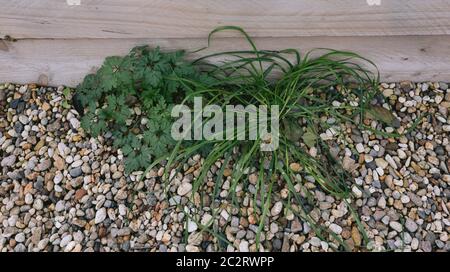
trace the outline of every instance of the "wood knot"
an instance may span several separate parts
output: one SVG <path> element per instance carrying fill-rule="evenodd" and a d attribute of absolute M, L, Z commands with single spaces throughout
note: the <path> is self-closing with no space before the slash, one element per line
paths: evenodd
<path fill-rule="evenodd" d="M 8 52 L 9 50 L 9 48 L 6 42 L 5 41 L 0 39 L 0 51 L 3 51 Z"/>

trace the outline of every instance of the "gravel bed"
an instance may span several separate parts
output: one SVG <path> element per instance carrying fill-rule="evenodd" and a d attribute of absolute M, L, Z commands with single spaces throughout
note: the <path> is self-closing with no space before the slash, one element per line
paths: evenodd
<path fill-rule="evenodd" d="M 233 164 L 229 164 L 223 173 L 226 177 L 219 189 L 218 197 L 214 197 L 215 175 L 223 162 L 217 162 L 211 170 L 202 195 L 198 193 L 192 195 L 192 181 L 197 175 L 203 159 L 197 155 L 185 164 L 183 173 L 170 172 L 175 176 L 166 192 L 161 179 L 165 168 L 155 168 L 142 179 L 143 171 L 125 175 L 122 152 L 113 149 L 109 135 L 95 139 L 86 136 L 80 126 L 79 115 L 75 110 L 64 106 L 63 87 L 51 88 L 28 85 L 0 84 L 0 251 L 62 251 L 69 252 L 94 251 L 256 251 L 256 235 L 261 214 L 261 202 L 254 198 L 257 175 L 255 169 L 249 169 L 251 174 L 245 188 L 237 186 L 239 209 L 227 201 Z M 351 213 L 343 201 L 324 193 L 309 177 L 305 177 L 305 186 L 311 190 L 317 205 L 311 207 L 310 215 L 315 221 L 340 237 L 355 251 L 450 251 L 449 231 L 450 189 L 450 136 L 450 90 L 445 83 L 420 83 L 403 82 L 379 85 L 400 124 L 393 124 L 399 132 L 403 132 L 423 113 L 430 113 L 412 131 L 398 138 L 381 137 L 346 124 L 334 124 L 332 120 L 323 120 L 333 125 L 334 131 L 320 135 L 332 145 L 332 152 L 353 175 L 352 192 L 355 197 L 353 204 L 371 243 L 363 247 L 363 238 Z M 310 226 L 284 206 L 289 196 L 287 186 L 281 181 L 275 185 L 269 214 L 262 229 L 260 251 L 333 251 L 337 243 L 333 238 L 321 240 Z M 363 120 L 375 129 L 379 125 L 374 121 Z M 214 232 L 204 229 L 210 225 L 214 226 Z M 313 147 L 310 151 L 313 156 L 317 152 Z M 394 128 L 387 127 L 386 132 L 392 132 Z"/>

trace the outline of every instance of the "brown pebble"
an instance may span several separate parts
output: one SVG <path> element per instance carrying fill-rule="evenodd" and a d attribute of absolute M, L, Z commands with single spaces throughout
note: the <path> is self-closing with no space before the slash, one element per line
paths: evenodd
<path fill-rule="evenodd" d="M 232 174 L 232 170 L 228 168 L 224 169 L 223 175 L 226 177 L 233 175 Z"/>
<path fill-rule="evenodd" d="M 41 106 L 44 111 L 48 111 L 51 107 L 47 102 L 45 102 L 41 105 L 43 106 Z"/>
<path fill-rule="evenodd" d="M 354 225 L 351 232 L 351 236 L 355 246 L 361 246 L 362 241 L 360 232 L 359 231 L 357 227 L 355 226 Z"/>
<path fill-rule="evenodd" d="M 61 171 L 64 170 L 65 165 L 65 161 L 59 156 L 55 154 L 53 157 L 54 161 L 54 165 L 57 169 Z"/>
<path fill-rule="evenodd" d="M 300 172 L 301 170 L 301 165 L 298 163 L 291 163 L 290 165 L 290 169 L 295 172 Z"/>
<path fill-rule="evenodd" d="M 25 196 L 27 193 L 31 193 L 33 188 L 33 183 L 29 182 L 31 183 L 28 183 L 25 187 L 23 192 Z"/>
<path fill-rule="evenodd" d="M 44 138 L 43 140 L 42 138 L 35 146 L 34 151 L 37 152 L 44 146 L 45 142 Z"/>
<path fill-rule="evenodd" d="M 81 188 L 82 189 L 78 189 L 75 194 L 74 199 L 76 201 L 78 201 L 82 199 L 87 193 L 87 191 Z"/>
<path fill-rule="evenodd" d="M 344 228 L 341 234 L 341 236 L 345 239 L 347 239 L 351 237 L 351 232 L 348 230 L 350 229 Z"/>
<path fill-rule="evenodd" d="M 102 238 L 106 236 L 107 235 L 107 231 L 105 227 L 100 227 L 98 231 L 98 234 L 99 238 Z"/>
<path fill-rule="evenodd" d="M 81 141 L 81 136 L 77 134 L 78 135 L 74 135 L 72 138 L 73 143 L 74 142 L 78 142 Z"/>
<path fill-rule="evenodd" d="M 253 225 L 257 223 L 257 219 L 255 215 L 253 215 L 253 214 L 249 216 L 248 219 L 249 224 Z"/>

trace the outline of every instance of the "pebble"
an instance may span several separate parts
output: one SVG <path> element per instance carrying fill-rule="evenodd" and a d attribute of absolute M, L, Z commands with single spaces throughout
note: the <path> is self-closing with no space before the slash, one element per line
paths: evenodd
<path fill-rule="evenodd" d="M 386 89 L 383 91 L 383 95 L 386 97 L 389 97 L 393 95 L 394 94 L 394 90 L 390 89 Z"/>
<path fill-rule="evenodd" d="M 65 204 L 63 200 L 61 200 L 57 202 L 55 206 L 55 211 L 60 212 L 64 211 L 65 209 Z"/>
<path fill-rule="evenodd" d="M 192 245 L 187 245 L 186 248 L 186 252 L 198 252 L 201 250 L 197 247 Z"/>
<path fill-rule="evenodd" d="M 81 176 L 83 172 L 82 171 L 81 167 L 76 167 L 78 168 L 74 168 L 69 171 L 70 176 L 73 178 L 75 178 Z"/>
<path fill-rule="evenodd" d="M 56 155 L 53 156 L 54 161 L 54 165 L 57 169 L 61 171 L 64 170 L 65 166 L 65 162 L 60 156 Z"/>
<path fill-rule="evenodd" d="M 177 194 L 181 196 L 185 196 L 186 195 L 190 192 L 191 192 L 192 188 L 192 184 L 187 182 L 182 182 L 184 183 L 181 183 L 177 190 Z"/>
<path fill-rule="evenodd" d="M 49 243 L 49 239 L 47 238 L 45 238 L 40 241 L 39 242 L 37 246 L 39 250 L 44 250 L 48 244 Z"/>
<path fill-rule="evenodd" d="M 393 229 L 398 232 L 401 232 L 403 229 L 402 225 L 399 223 L 395 221 L 391 221 L 389 224 L 389 226 Z"/>
<path fill-rule="evenodd" d="M 386 208 L 386 201 L 384 197 L 380 197 L 380 199 L 379 199 L 377 204 L 379 208 L 384 209 Z"/>
<path fill-rule="evenodd" d="M 10 155 L 8 156 L 3 158 L 0 164 L 3 167 L 9 167 L 13 166 L 13 165 L 16 161 L 16 156 L 14 155 Z"/>
<path fill-rule="evenodd" d="M 406 204 L 410 202 L 410 198 L 406 195 L 402 195 L 401 198 L 401 202 L 404 204 Z"/>
<path fill-rule="evenodd" d="M 405 222 L 405 227 L 409 232 L 413 232 L 412 233 L 417 231 L 418 227 L 418 226 L 414 221 L 409 218 L 407 218 Z"/>
<path fill-rule="evenodd" d="M 421 245 L 421 249 L 425 252 L 431 252 L 432 250 L 432 246 L 430 241 L 422 241 Z"/>
<path fill-rule="evenodd" d="M 209 225 L 213 222 L 211 222 L 213 218 L 209 213 L 205 213 L 202 218 L 200 223 L 202 224 L 200 225 L 207 226 Z"/>
<path fill-rule="evenodd" d="M 59 246 L 63 248 L 67 246 L 72 240 L 72 235 L 68 234 L 70 235 L 67 235 L 62 238 L 60 243 Z"/>
<path fill-rule="evenodd" d="M 399 158 L 402 159 L 406 159 L 407 157 L 406 153 L 404 151 L 400 149 L 398 149 L 397 152 Z"/>
<path fill-rule="evenodd" d="M 361 246 L 362 242 L 362 238 L 360 232 L 357 227 L 353 227 L 351 231 L 351 237 L 353 241 L 355 246 Z"/>
<path fill-rule="evenodd" d="M 242 240 L 239 245 L 239 251 L 242 252 L 249 252 L 249 243 L 247 241 L 243 240 Z"/>
<path fill-rule="evenodd" d="M 226 210 L 222 210 L 220 214 L 222 218 L 225 218 L 223 219 L 228 220 L 230 215 L 229 214 Z"/>
<path fill-rule="evenodd" d="M 334 224 L 332 224 L 329 226 L 330 230 L 339 235 L 340 234 L 341 234 L 343 229 L 342 228 L 342 227 L 338 225 L 333 223 Z"/>
<path fill-rule="evenodd" d="M 364 153 L 365 151 L 364 145 L 362 143 L 358 143 L 356 146 L 356 150 L 360 153 Z"/>
<path fill-rule="evenodd" d="M 58 146 L 58 151 L 61 156 L 65 157 L 66 151 L 68 149 L 66 145 L 62 142 L 60 142 L 59 144 L 58 142 L 57 148 Z"/>
<path fill-rule="evenodd" d="M 389 165 L 395 169 L 397 169 L 397 165 L 396 163 L 390 155 L 389 154 L 385 156 L 385 158 Z"/>
<path fill-rule="evenodd" d="M 106 210 L 105 208 L 102 208 L 98 210 L 95 215 L 95 224 L 99 224 L 103 222 L 106 218 L 107 215 Z"/>
<path fill-rule="evenodd" d="M 321 246 L 321 241 L 320 239 L 316 237 L 312 237 L 309 242 L 310 242 L 311 245 L 317 247 Z"/>
<path fill-rule="evenodd" d="M 197 224 L 194 221 L 188 220 L 188 224 L 187 228 L 189 233 L 195 232 L 198 228 Z"/>
<path fill-rule="evenodd" d="M 28 117 L 24 115 L 20 115 L 18 118 L 18 119 L 23 125 L 27 125 L 29 123 L 29 119 Z"/>
<path fill-rule="evenodd" d="M 276 202 L 273 206 L 271 210 L 271 215 L 273 216 L 277 216 L 281 213 L 283 206 L 283 205 L 281 201 L 277 201 L 279 202 Z"/>
<path fill-rule="evenodd" d="M 14 239 L 17 243 L 21 243 L 25 242 L 25 234 L 21 232 L 17 234 L 16 235 L 14 238 Z"/>
<path fill-rule="evenodd" d="M 353 186 L 352 188 L 352 192 L 354 193 L 357 198 L 361 198 L 363 194 L 361 190 L 356 186 Z"/>
<path fill-rule="evenodd" d="M 40 199 L 36 199 L 33 204 L 33 208 L 39 211 L 39 210 L 43 209 L 44 205 L 43 201 Z"/>
<path fill-rule="evenodd" d="M 375 161 L 376 165 L 381 168 L 384 169 L 386 169 L 388 165 L 389 165 L 387 161 L 382 158 L 376 158 Z"/>
<path fill-rule="evenodd" d="M 294 220 L 293 222 L 292 220 L 291 228 L 290 226 L 291 230 L 292 233 L 296 233 L 302 231 L 302 226 L 301 222 L 297 221 L 299 220 Z"/>
<path fill-rule="evenodd" d="M 212 195 L 216 180 L 215 173 L 224 166 L 222 160 L 217 161 L 211 169 L 198 193 L 192 193 L 192 182 L 196 177 L 204 158 L 199 155 L 187 162 L 181 172 L 173 175 L 175 181 L 164 191 L 162 179 L 163 167 L 155 168 L 141 180 L 142 172 L 125 173 L 123 167 L 123 154 L 111 147 L 112 134 L 91 139 L 83 133 L 78 115 L 60 106 L 62 89 L 49 91 L 31 84 L 26 87 L 0 84 L 0 105 L 8 109 L 7 115 L 0 111 L 0 188 L 1 228 L 0 247 L 2 251 L 64 251 L 68 252 L 97 251 L 111 252 L 116 251 L 213 251 L 218 249 L 217 241 L 199 226 L 214 227 L 230 240 L 229 251 L 256 252 L 255 238 L 262 215 L 259 209 L 263 205 L 257 193 L 259 170 L 251 167 L 245 170 L 249 182 L 236 188 L 238 208 L 229 204 L 231 178 L 225 179 L 218 198 Z M 351 190 L 354 197 L 347 199 L 355 208 L 367 232 L 369 240 L 368 250 L 377 251 L 391 250 L 400 251 L 448 251 L 449 206 L 447 201 L 450 164 L 448 147 L 450 126 L 448 120 L 450 94 L 440 88 L 441 83 L 418 84 L 407 82 L 400 84 L 382 84 L 383 95 L 387 98 L 383 107 L 391 108 L 399 122 L 393 125 L 401 135 L 422 112 L 431 112 L 433 116 L 423 119 L 413 131 L 395 138 L 384 137 L 358 128 L 350 124 L 339 124 L 335 117 L 321 120 L 330 126 L 320 137 L 337 142 L 329 151 L 354 178 Z M 273 203 L 269 208 L 271 218 L 267 218 L 260 237 L 262 249 L 269 251 L 333 251 L 336 243 L 327 233 L 322 240 L 314 236 L 314 230 L 287 207 L 283 206 L 284 200 L 298 210 L 286 183 L 280 181 L 274 184 Z M 303 164 L 293 162 L 288 165 L 294 173 L 294 188 L 303 198 L 306 187 L 316 199 L 317 204 L 305 205 L 306 212 L 314 219 L 342 238 L 355 252 L 365 248 L 362 237 L 344 203 L 327 192 L 311 177 L 302 172 Z M 235 161 L 225 167 L 224 177 L 230 177 L 234 170 Z M 311 148 L 307 150 L 312 157 L 321 158 L 320 148 Z M 367 124 L 375 128 L 382 128 L 377 120 Z M 134 106 L 134 111 L 144 117 L 145 112 Z M 187 214 L 200 221 L 199 225 L 188 218 Z M 396 132 L 395 128 L 382 127 L 386 131 Z M 37 99 L 30 100 L 32 92 L 37 95 Z M 186 242 L 183 237 L 186 230 L 189 234 Z"/>
<path fill-rule="evenodd" d="M 291 163 L 290 166 L 291 170 L 295 172 L 299 172 L 301 169 L 301 165 L 298 163 Z"/>
<path fill-rule="evenodd" d="M 75 201 L 78 201 L 82 199 L 87 193 L 87 191 L 81 188 L 82 189 L 78 189 L 75 193 L 74 198 Z"/>
<path fill-rule="evenodd" d="M 33 203 L 33 196 L 29 193 L 25 195 L 25 200 L 24 198 L 25 204 L 30 205 Z"/>
<path fill-rule="evenodd" d="M 77 129 L 80 127 L 80 121 L 77 121 L 79 120 L 75 118 L 71 118 L 69 121 L 72 127 L 72 128 Z"/>
<path fill-rule="evenodd" d="M 55 184 L 60 184 L 62 181 L 64 177 L 62 173 L 57 173 L 54 178 L 53 181 Z"/>

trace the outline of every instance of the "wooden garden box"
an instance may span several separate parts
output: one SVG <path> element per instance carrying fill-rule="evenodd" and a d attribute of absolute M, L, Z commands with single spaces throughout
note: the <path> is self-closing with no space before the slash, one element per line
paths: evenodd
<path fill-rule="evenodd" d="M 411 80 L 416 81 L 450 81 L 450 0 L 244 0 L 73 0 L 0 0 L 0 78 L 0 82 L 30 83 L 35 82 L 43 84 L 75 86 L 88 73 L 100 65 L 105 57 L 110 55 L 125 54 L 135 45 L 144 44 L 158 45 L 165 49 L 180 49 L 193 50 L 206 46 L 208 33 L 215 27 L 223 25 L 235 25 L 244 28 L 255 40 L 258 47 L 262 49 L 296 48 L 304 51 L 318 47 L 352 50 L 374 61 L 379 67 L 383 81 Z M 228 32 L 219 34 L 208 51 L 249 48 L 246 43 L 238 33 Z"/>

